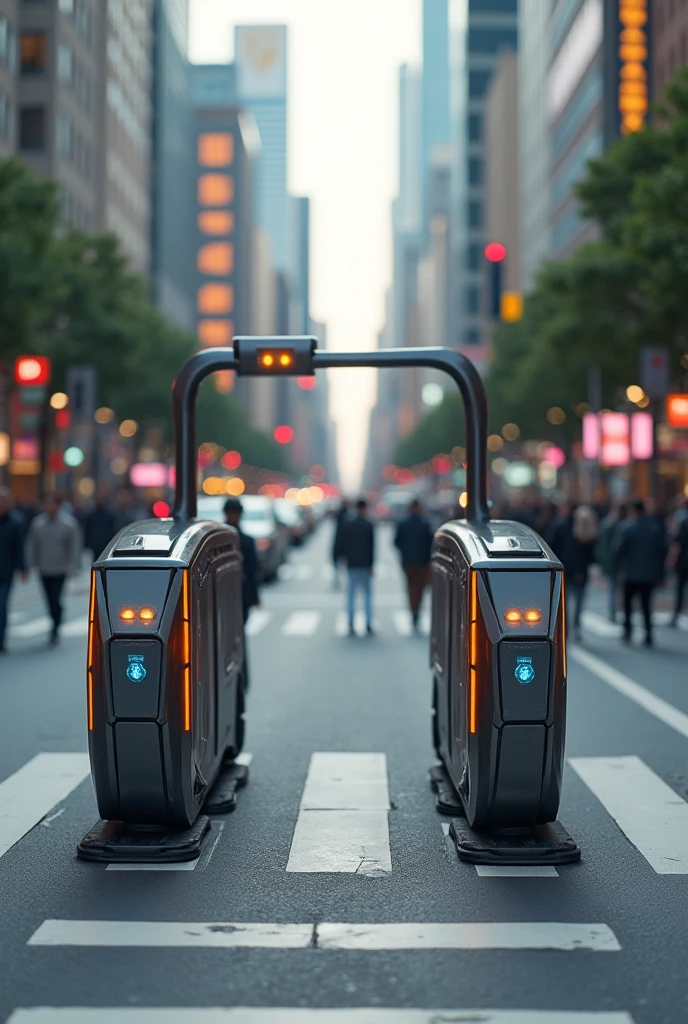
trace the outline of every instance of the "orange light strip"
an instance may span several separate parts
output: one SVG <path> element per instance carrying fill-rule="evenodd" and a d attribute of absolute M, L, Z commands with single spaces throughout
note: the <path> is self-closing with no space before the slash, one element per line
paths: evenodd
<path fill-rule="evenodd" d="M 87 676 L 87 697 L 88 719 L 88 730 L 93 732 L 94 726 L 93 693 L 93 678 L 92 680 L 93 666 L 94 630 L 95 612 L 96 573 L 92 570 L 91 577 L 89 608 L 88 645 Z"/>
<path fill-rule="evenodd" d="M 183 649 L 184 669 L 184 731 L 191 731 L 191 682 L 190 661 L 191 655 L 190 632 L 191 628 L 190 615 L 189 580 L 189 572 L 185 570 L 182 574 L 183 625 L 183 639 L 184 645 Z"/>
<path fill-rule="evenodd" d="M 477 597 L 477 572 L 473 571 L 471 575 L 470 610 L 469 678 L 469 730 L 472 735 L 477 732 L 477 710 L 476 706 L 477 700 L 477 672 L 476 667 L 478 643 L 477 632 L 477 616 L 478 612 Z"/>

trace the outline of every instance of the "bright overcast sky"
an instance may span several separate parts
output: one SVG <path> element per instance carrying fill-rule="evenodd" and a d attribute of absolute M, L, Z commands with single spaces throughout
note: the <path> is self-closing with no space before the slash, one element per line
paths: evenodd
<path fill-rule="evenodd" d="M 397 190 L 398 95 L 396 70 L 403 62 L 421 63 L 421 0 L 191 0 L 191 60 L 200 63 L 220 62 L 232 58 L 234 24 L 279 23 L 289 26 L 289 188 L 292 193 L 311 197 L 311 314 L 328 325 L 328 347 L 339 350 L 374 347 L 384 314 L 384 292 L 391 279 L 391 202 Z M 375 392 L 373 371 L 356 370 L 331 372 L 332 414 L 338 429 L 339 464 L 345 486 L 356 487 L 364 460 L 368 414 Z"/>

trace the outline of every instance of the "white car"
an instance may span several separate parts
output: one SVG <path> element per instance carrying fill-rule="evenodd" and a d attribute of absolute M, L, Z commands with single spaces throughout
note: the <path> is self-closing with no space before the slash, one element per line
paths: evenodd
<path fill-rule="evenodd" d="M 254 539 L 263 581 L 270 581 L 276 578 L 279 567 L 283 559 L 283 543 L 271 499 L 261 495 L 245 495 L 240 498 L 243 510 L 241 521 L 241 528 L 243 532 Z M 223 510 L 227 497 L 222 495 L 218 496 L 199 495 L 197 501 L 197 518 L 220 522 L 225 522 Z"/>

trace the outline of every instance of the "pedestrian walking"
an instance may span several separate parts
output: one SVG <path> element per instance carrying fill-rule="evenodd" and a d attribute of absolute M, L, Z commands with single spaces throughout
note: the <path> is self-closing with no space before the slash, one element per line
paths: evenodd
<path fill-rule="evenodd" d="M 623 580 L 624 612 L 624 642 L 630 642 L 632 634 L 631 616 L 634 597 L 639 595 L 645 626 L 645 646 L 653 646 L 652 627 L 652 601 L 653 591 L 663 578 L 666 553 L 662 529 L 656 520 L 646 515 L 643 500 L 636 500 L 630 506 L 628 519 L 620 527 L 615 555 L 615 570 Z"/>
<path fill-rule="evenodd" d="M 363 593 L 367 635 L 373 635 L 372 583 L 375 544 L 373 525 L 367 515 L 368 505 L 366 499 L 359 499 L 356 503 L 356 515 L 345 522 L 342 540 L 342 556 L 346 563 L 348 571 L 348 585 L 347 604 L 350 636 L 356 636 L 355 619 L 356 597 L 359 591 Z"/>
<path fill-rule="evenodd" d="M 433 533 L 428 520 L 424 515 L 421 503 L 417 498 L 410 503 L 408 516 L 399 523 L 396 531 L 394 543 L 400 553 L 402 568 L 407 580 L 408 598 L 414 632 L 418 630 L 419 613 L 424 592 L 430 581 L 430 567 Z"/>
<path fill-rule="evenodd" d="M 678 625 L 678 621 L 683 609 L 685 589 L 688 581 L 688 515 L 686 515 L 687 502 L 681 511 L 682 515 L 676 517 L 676 527 L 669 550 L 668 567 L 674 570 L 675 576 L 675 594 L 674 613 L 670 625 L 674 627 Z"/>
<path fill-rule="evenodd" d="M 84 519 L 84 547 L 92 552 L 92 562 L 97 559 L 115 535 L 117 531 L 115 517 L 108 507 L 105 497 L 101 494 L 96 500 L 93 509 L 87 513 Z"/>
<path fill-rule="evenodd" d="M 19 573 L 26 580 L 24 552 L 24 525 L 22 517 L 13 510 L 11 493 L 8 488 L 0 485 L 0 654 L 6 650 L 4 645 L 10 592 L 15 574 Z"/>
<path fill-rule="evenodd" d="M 47 494 L 43 503 L 43 513 L 32 520 L 27 536 L 25 554 L 27 569 L 36 569 L 40 577 L 53 624 L 49 642 L 56 645 L 62 617 L 61 597 L 66 578 L 78 573 L 81 551 L 81 533 L 78 523 L 74 517 L 60 509 L 60 502 L 55 494 Z"/>
<path fill-rule="evenodd" d="M 562 514 L 553 526 L 550 543 L 554 552 L 564 566 L 564 570 L 567 598 L 573 605 L 573 630 L 576 640 L 581 641 L 581 619 L 590 566 L 594 558 L 594 547 L 598 532 L 597 517 L 593 509 L 586 505 L 576 506 L 568 501 L 562 508 Z"/>
<path fill-rule="evenodd" d="M 600 530 L 594 553 L 595 559 L 608 582 L 608 609 L 610 622 L 616 622 L 619 593 L 620 589 L 615 566 L 615 554 L 619 531 L 626 518 L 627 512 L 625 503 L 621 502 L 615 504 L 600 525 Z"/>
<path fill-rule="evenodd" d="M 336 515 L 335 528 L 332 551 L 332 559 L 334 571 L 333 584 L 334 589 L 339 589 L 339 575 L 340 565 L 343 560 L 343 542 L 345 527 L 350 515 L 349 505 L 348 501 L 343 500 L 339 509 Z"/>

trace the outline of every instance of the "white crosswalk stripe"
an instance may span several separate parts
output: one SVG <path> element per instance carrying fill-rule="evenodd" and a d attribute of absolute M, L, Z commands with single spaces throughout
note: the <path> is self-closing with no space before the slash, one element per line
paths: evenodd
<path fill-rule="evenodd" d="M 411 636 L 413 632 L 411 615 L 409 610 L 400 609 L 391 613 L 395 628 L 400 636 Z M 430 630 L 430 613 L 426 610 L 421 612 L 419 619 L 419 632 L 424 635 L 428 635 Z"/>
<path fill-rule="evenodd" d="M 7 1024 L 438 1024 L 442 1021 L 461 1021 L 485 1024 L 635 1024 L 629 1013 L 609 1011 L 605 1012 L 532 1010 L 449 1009 L 349 1008 L 328 1009 L 261 1007 L 206 1008 L 196 1007 L 156 1008 L 41 1007 L 33 1009 L 17 1009 L 10 1017 Z"/>
<path fill-rule="evenodd" d="M 635 756 L 621 757 L 592 757 L 570 758 L 569 763 L 602 804 L 630 841 L 645 858 L 658 874 L 688 874 L 688 803 L 651 770 L 641 759 Z"/>
<path fill-rule="evenodd" d="M 306 636 L 311 636 L 317 631 L 322 617 L 320 612 L 316 611 L 294 611 L 288 617 L 282 627 L 281 631 L 282 635 L 292 637 L 297 636 L 301 637 Z"/>
<path fill-rule="evenodd" d="M 371 876 L 379 876 L 392 870 L 388 826 L 389 797 L 387 779 L 386 758 L 384 754 L 330 753 L 312 754 L 287 866 L 287 872 L 310 873 L 352 873 Z"/>
<path fill-rule="evenodd" d="M 67 797 L 88 775 L 90 770 L 88 755 L 83 753 L 40 753 L 15 773 L 0 783 L 0 858 L 24 836 L 61 801 Z"/>
<path fill-rule="evenodd" d="M 359 951 L 408 950 L 557 950 L 570 952 L 587 951 L 604 953 L 620 951 L 621 947 L 613 931 L 605 924 L 549 922 L 386 923 L 382 924 L 320 923 L 290 924 L 231 922 L 205 922 L 90 920 L 45 920 L 27 941 L 30 946 L 56 947 L 179 948 L 251 948 L 340 950 Z"/>
<path fill-rule="evenodd" d="M 272 612 L 262 608 L 258 608 L 251 611 L 245 627 L 245 632 L 247 636 L 252 637 L 258 635 L 268 624 L 272 618 Z"/>

